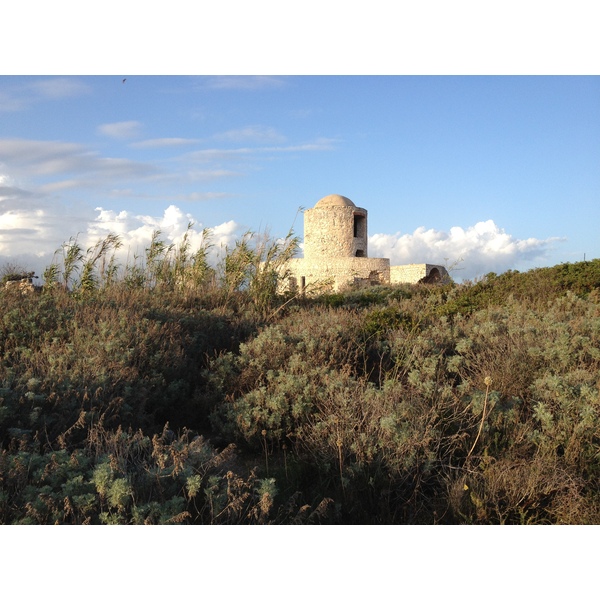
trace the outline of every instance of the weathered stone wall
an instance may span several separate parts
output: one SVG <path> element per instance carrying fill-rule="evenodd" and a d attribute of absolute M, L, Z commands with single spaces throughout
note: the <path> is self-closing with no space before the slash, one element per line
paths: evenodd
<path fill-rule="evenodd" d="M 304 254 L 306 259 L 320 260 L 330 257 L 368 257 L 367 211 L 354 205 L 349 201 L 350 205 L 341 205 L 327 204 L 323 205 L 319 202 L 313 209 L 309 209 L 304 212 Z"/>
<path fill-rule="evenodd" d="M 407 264 L 409 265 L 393 266 L 390 267 L 390 284 L 407 283 L 417 283 L 424 279 L 428 278 L 441 281 L 450 276 L 444 266 L 428 264 Z"/>
<path fill-rule="evenodd" d="M 5 289 L 15 292 L 18 292 L 24 295 L 32 293 L 36 290 L 32 282 L 32 278 L 24 278 L 19 280 L 12 280 L 6 281 L 5 285 Z"/>
<path fill-rule="evenodd" d="M 325 260 L 295 259 L 290 260 L 287 266 L 291 275 L 289 288 L 301 290 L 304 285 L 308 293 L 312 290 L 321 291 L 325 288 L 332 291 L 337 291 L 354 284 L 366 284 L 389 283 L 390 273 L 390 260 L 385 258 L 366 258 L 349 257 L 345 258 L 329 258 Z"/>

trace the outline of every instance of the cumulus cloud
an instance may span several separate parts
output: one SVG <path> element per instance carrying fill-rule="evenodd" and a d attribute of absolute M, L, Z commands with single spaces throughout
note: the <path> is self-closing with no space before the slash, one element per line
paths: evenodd
<path fill-rule="evenodd" d="M 158 214 L 139 214 L 125 210 L 111 210 L 99 207 L 92 211 L 84 207 L 74 210 L 58 203 L 39 198 L 29 199 L 27 209 L 20 209 L 14 204 L 6 206 L 6 202 L 19 199 L 19 191 L 0 186 L 0 267 L 7 264 L 16 264 L 27 270 L 33 270 L 40 276 L 53 261 L 55 252 L 72 237 L 85 251 L 110 234 L 118 235 L 123 245 L 117 256 L 121 265 L 132 264 L 134 260 L 143 258 L 155 231 L 161 231 L 160 238 L 168 245 L 181 243 L 186 232 L 192 253 L 203 243 L 205 225 L 195 219 L 193 215 L 172 204 Z M 242 226 L 231 220 L 214 226 L 208 226 L 212 248 L 210 261 L 215 265 L 222 255 L 225 247 L 230 247 L 243 233 Z M 191 222 L 192 228 L 187 230 Z"/>
<path fill-rule="evenodd" d="M 7 263 L 19 264 L 40 274 L 52 260 L 54 253 L 65 240 L 65 231 L 67 238 L 85 230 L 89 221 L 93 218 L 93 211 L 80 204 L 67 205 L 42 195 L 15 187 L 0 187 L 0 265 Z"/>
<path fill-rule="evenodd" d="M 123 121 L 121 122 L 109 123 L 98 126 L 97 131 L 102 135 L 117 139 L 129 139 L 137 137 L 141 134 L 142 128 L 142 124 L 137 121 Z"/>
<path fill-rule="evenodd" d="M 196 221 L 193 216 L 174 205 L 169 205 L 161 215 L 145 215 L 135 214 L 129 211 L 119 211 L 107 210 L 100 207 L 96 208 L 97 216 L 88 226 L 84 239 L 91 246 L 111 233 L 118 234 L 123 245 L 120 251 L 120 258 L 123 264 L 137 256 L 142 256 L 145 249 L 149 247 L 154 232 L 160 231 L 160 237 L 167 245 L 172 244 L 177 245 L 181 243 L 186 232 L 191 252 L 198 250 L 204 241 L 204 225 Z M 223 249 L 231 245 L 243 233 L 239 224 L 231 220 L 208 229 L 213 250 L 212 261 L 216 262 Z"/>
<path fill-rule="evenodd" d="M 194 250 L 198 249 L 202 239 L 203 225 L 195 220 L 192 214 L 185 212 L 175 205 L 170 205 L 159 215 L 151 215 L 135 214 L 129 211 L 119 211 L 107 210 L 100 207 L 96 208 L 97 216 L 88 226 L 86 234 L 91 244 L 110 233 L 118 234 L 121 238 L 124 245 L 134 249 L 145 248 L 150 242 L 153 232 L 160 230 L 165 241 L 176 244 L 181 242 L 185 233 L 188 232 L 188 238 Z M 231 242 L 239 232 L 239 226 L 233 220 L 210 229 L 216 237 L 213 241 L 219 244 L 226 244 Z M 191 222 L 195 226 L 188 231 L 188 226 Z"/>
<path fill-rule="evenodd" d="M 465 279 L 472 279 L 490 272 L 502 272 L 509 269 L 522 268 L 532 268 L 536 260 L 544 256 L 560 238 L 550 238 L 543 240 L 534 238 L 518 239 L 497 226 L 492 219 L 464 228 L 457 226 L 451 227 L 449 232 L 420 227 L 411 234 L 375 234 L 369 237 L 369 255 L 390 258 L 392 264 L 429 263 L 446 265 L 454 267 L 453 277 L 458 280 Z"/>

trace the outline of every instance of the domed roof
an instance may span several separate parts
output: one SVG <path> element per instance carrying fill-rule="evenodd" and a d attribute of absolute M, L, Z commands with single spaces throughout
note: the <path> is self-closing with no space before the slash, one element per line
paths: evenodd
<path fill-rule="evenodd" d="M 324 197 L 316 203 L 315 208 L 319 208 L 339 206 L 348 207 L 356 207 L 356 205 L 347 197 L 335 194 L 333 194 Z"/>

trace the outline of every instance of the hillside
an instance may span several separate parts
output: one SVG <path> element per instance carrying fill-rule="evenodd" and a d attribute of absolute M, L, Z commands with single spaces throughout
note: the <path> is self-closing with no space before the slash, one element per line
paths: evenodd
<path fill-rule="evenodd" d="M 242 244 L 229 254 L 227 272 L 211 272 L 203 255 L 170 254 L 156 245 L 145 268 L 111 271 L 98 260 L 87 267 L 83 256 L 46 273 L 45 289 L 26 295 L 9 288 L 0 290 L 0 524 L 117 523 L 252 524 L 281 523 L 381 524 L 600 523 L 600 260 L 488 276 L 476 283 L 365 288 L 310 298 L 277 295 L 276 272 L 290 248 L 266 245 L 258 254 Z M 267 269 L 258 269 L 267 252 Z"/>

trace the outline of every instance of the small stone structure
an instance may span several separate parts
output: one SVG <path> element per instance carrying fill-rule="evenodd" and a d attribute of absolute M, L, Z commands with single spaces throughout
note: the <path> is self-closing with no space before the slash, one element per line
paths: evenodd
<path fill-rule="evenodd" d="M 449 280 L 449 275 L 443 266 L 431 264 L 408 264 L 410 265 L 390 266 L 390 284 L 401 283 L 437 283 Z"/>
<path fill-rule="evenodd" d="M 389 258 L 368 258 L 367 210 L 358 207 L 347 197 L 335 194 L 323 197 L 314 207 L 304 212 L 304 258 L 291 259 L 288 263 L 290 289 L 303 292 L 307 287 L 314 292 L 330 290 L 335 291 L 354 285 L 365 285 L 410 283 L 442 281 L 450 277 L 443 266 L 430 264 L 416 264 L 391 267 Z"/>
<path fill-rule="evenodd" d="M 16 292 L 26 295 L 34 292 L 36 290 L 31 277 L 26 277 L 18 279 L 10 279 L 5 282 L 5 289 L 9 291 Z"/>

